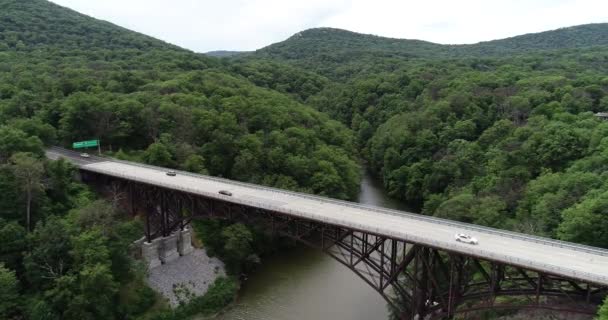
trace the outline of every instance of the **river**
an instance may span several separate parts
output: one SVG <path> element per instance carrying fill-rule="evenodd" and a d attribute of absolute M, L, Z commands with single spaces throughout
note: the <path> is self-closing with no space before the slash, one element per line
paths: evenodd
<path fill-rule="evenodd" d="M 303 246 L 298 246 L 292 249 L 265 258 L 262 265 L 244 282 L 235 305 L 216 319 L 227 320 L 384 320 L 389 318 L 385 300 L 362 280 L 345 267 L 320 251 Z M 405 205 L 387 196 L 380 183 L 368 173 L 364 171 L 359 198 L 359 203 L 396 209 L 407 210 Z"/>

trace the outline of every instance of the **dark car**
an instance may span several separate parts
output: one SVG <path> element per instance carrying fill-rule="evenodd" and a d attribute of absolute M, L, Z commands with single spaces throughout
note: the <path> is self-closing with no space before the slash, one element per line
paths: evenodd
<path fill-rule="evenodd" d="M 176 172 L 174 171 L 169 171 L 165 173 L 167 174 L 165 175 L 170 176 L 176 176 Z"/>
<path fill-rule="evenodd" d="M 220 194 L 228 196 L 232 196 L 232 193 L 230 191 L 224 190 L 220 190 L 219 193 Z"/>

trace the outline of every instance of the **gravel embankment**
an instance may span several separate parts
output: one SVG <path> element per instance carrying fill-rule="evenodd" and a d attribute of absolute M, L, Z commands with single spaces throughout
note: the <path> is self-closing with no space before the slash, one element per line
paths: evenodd
<path fill-rule="evenodd" d="M 176 260 L 159 266 L 150 270 L 147 279 L 149 286 L 161 294 L 169 300 L 171 306 L 175 307 L 179 304 L 180 296 L 182 300 L 188 301 L 191 297 L 203 295 L 207 292 L 208 287 L 214 282 L 217 277 L 225 275 L 225 270 L 223 262 L 216 258 L 212 258 L 208 257 L 204 249 L 196 249 L 189 255 L 183 256 Z"/>

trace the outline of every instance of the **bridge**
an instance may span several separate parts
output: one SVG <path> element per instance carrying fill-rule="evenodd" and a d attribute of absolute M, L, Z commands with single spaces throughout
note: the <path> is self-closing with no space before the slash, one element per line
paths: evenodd
<path fill-rule="evenodd" d="M 82 181 L 98 186 L 108 186 L 126 193 L 131 213 L 145 216 L 146 244 L 151 245 L 158 239 L 170 238 L 184 229 L 192 219 L 219 218 L 267 226 L 268 230 L 323 250 L 355 273 L 376 290 L 405 319 L 440 319 L 487 309 L 546 309 L 565 312 L 594 314 L 596 307 L 608 293 L 608 250 L 399 211 L 369 206 L 186 172 L 176 171 L 176 176 L 167 176 L 169 169 L 96 156 L 85 158 L 75 152 L 59 148 L 49 148 L 46 155 L 52 159 L 64 158 L 79 168 Z M 479 240 L 478 246 L 455 242 L 456 233 L 471 234 Z M 233 196 L 219 194 L 219 190 L 228 190 Z"/>

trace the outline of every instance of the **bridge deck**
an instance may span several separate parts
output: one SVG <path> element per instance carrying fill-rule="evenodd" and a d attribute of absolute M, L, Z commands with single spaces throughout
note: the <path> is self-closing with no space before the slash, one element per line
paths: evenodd
<path fill-rule="evenodd" d="M 50 150 L 46 154 L 51 158 L 64 157 L 78 165 L 83 170 L 89 171 L 219 199 L 306 218 L 391 237 L 438 248 L 537 270 L 553 274 L 565 276 L 603 285 L 608 285 L 608 250 L 584 246 L 547 239 L 439 219 L 393 210 L 364 206 L 352 203 L 236 182 L 178 171 L 177 176 L 172 177 L 165 174 L 168 169 L 100 158 L 85 160 L 68 151 Z M 454 235 L 461 232 L 471 234 L 479 240 L 479 245 L 471 245 L 455 242 Z M 219 195 L 218 190 L 229 190 L 234 196 Z"/>

